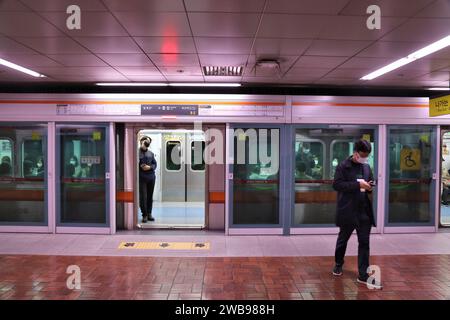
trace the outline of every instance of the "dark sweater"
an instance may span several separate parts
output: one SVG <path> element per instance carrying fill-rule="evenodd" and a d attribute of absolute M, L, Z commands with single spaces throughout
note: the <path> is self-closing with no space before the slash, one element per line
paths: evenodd
<path fill-rule="evenodd" d="M 148 182 L 154 179 L 155 179 L 155 172 L 157 165 L 157 163 L 154 154 L 149 150 L 148 149 L 145 151 L 140 148 L 139 151 L 139 180 L 142 182 Z M 145 164 L 145 165 L 150 165 L 151 169 L 147 171 L 144 171 L 141 166 Z"/>

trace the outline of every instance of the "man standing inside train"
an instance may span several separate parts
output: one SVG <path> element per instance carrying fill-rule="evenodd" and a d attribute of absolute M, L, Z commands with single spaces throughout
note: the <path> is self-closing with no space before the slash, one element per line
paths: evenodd
<path fill-rule="evenodd" d="M 151 137 L 145 136 L 140 139 L 139 160 L 139 203 L 143 218 L 141 222 L 145 223 L 148 221 L 154 221 L 154 217 L 152 215 L 153 195 L 155 183 L 155 172 L 157 165 L 154 153 L 149 150 L 149 148 L 151 141 Z"/>
<path fill-rule="evenodd" d="M 358 274 L 357 282 L 366 284 L 375 289 L 382 289 L 381 284 L 370 281 L 368 271 L 370 250 L 369 243 L 371 227 L 375 225 L 374 215 L 371 202 L 368 196 L 372 191 L 374 185 L 374 181 L 372 171 L 368 163 L 368 157 L 371 152 L 371 145 L 368 141 L 361 139 L 354 144 L 353 154 L 338 165 L 336 169 L 333 184 L 333 188 L 338 191 L 337 200 L 336 224 L 340 229 L 336 244 L 335 255 L 335 266 L 333 270 L 333 275 L 338 276 L 342 275 L 345 254 L 348 241 L 353 231 L 356 229 L 358 240 Z"/>

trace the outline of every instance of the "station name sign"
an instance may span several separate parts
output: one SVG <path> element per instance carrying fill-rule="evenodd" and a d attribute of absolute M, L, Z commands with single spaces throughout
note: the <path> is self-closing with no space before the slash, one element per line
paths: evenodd
<path fill-rule="evenodd" d="M 439 98 L 430 99 L 429 104 L 429 115 L 430 117 L 442 115 L 450 114 L 450 95 L 446 95 L 448 96 L 439 97 Z"/>
<path fill-rule="evenodd" d="M 141 115 L 190 115 L 194 116 L 198 115 L 198 111 L 199 107 L 198 105 L 183 105 L 169 104 L 165 105 L 159 104 L 141 104 Z"/>

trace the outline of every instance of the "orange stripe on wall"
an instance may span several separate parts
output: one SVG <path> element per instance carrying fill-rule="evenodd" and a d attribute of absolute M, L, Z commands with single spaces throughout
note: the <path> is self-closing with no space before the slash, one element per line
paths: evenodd
<path fill-rule="evenodd" d="M 410 107 L 417 108 L 427 108 L 430 106 L 427 104 L 392 104 L 370 103 L 328 103 L 316 102 L 313 102 L 309 103 L 292 103 L 293 106 L 321 106 L 334 107 L 332 106 L 339 107 L 341 106 L 346 107 L 403 107 L 408 108 L 406 107 L 412 108 Z"/>
<path fill-rule="evenodd" d="M 225 203 L 225 192 L 220 191 L 220 192 L 215 191 L 211 191 L 210 193 L 209 191 L 209 203 Z"/>
<path fill-rule="evenodd" d="M 116 201 L 119 202 L 126 202 L 130 203 L 134 202 L 134 192 L 132 191 L 118 191 L 116 195 Z"/>
<path fill-rule="evenodd" d="M 284 106 L 286 103 L 278 102 L 254 101 L 241 101 L 243 102 L 235 101 L 70 101 L 36 100 L 0 100 L 0 104 L 63 104 L 61 105 L 68 104 L 162 104 L 166 105 L 179 104 L 189 104 L 208 105 L 212 104 L 219 105 L 261 105 L 280 106 Z"/>

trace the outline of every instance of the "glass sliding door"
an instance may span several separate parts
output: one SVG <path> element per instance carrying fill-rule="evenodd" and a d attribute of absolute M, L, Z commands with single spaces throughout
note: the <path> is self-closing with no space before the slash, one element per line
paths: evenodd
<path fill-rule="evenodd" d="M 230 171 L 233 175 L 232 181 L 230 181 L 231 217 L 231 226 L 240 227 L 255 227 L 280 226 L 280 212 L 279 208 L 280 204 L 280 129 L 269 127 L 264 128 L 256 127 L 240 127 L 238 126 L 233 129 L 233 147 L 232 149 L 234 161 Z"/>
<path fill-rule="evenodd" d="M 390 126 L 388 129 L 388 147 L 387 151 L 388 155 L 388 174 L 389 178 L 388 183 L 386 221 L 386 226 L 425 226 L 434 225 L 434 191 L 435 181 L 431 178 L 435 171 L 436 147 L 434 142 L 436 133 L 434 127 L 430 126 Z"/>
<path fill-rule="evenodd" d="M 57 226 L 82 227 L 109 227 L 109 168 L 108 127 L 101 125 L 57 125 L 57 132 L 57 182 Z"/>
<path fill-rule="evenodd" d="M 377 128 L 373 126 L 343 125 L 310 125 L 296 127 L 295 132 L 293 156 L 294 166 L 293 178 L 295 182 L 294 209 L 291 223 L 292 227 L 335 227 L 335 222 L 337 193 L 332 187 L 336 167 L 344 160 L 353 154 L 353 148 L 354 142 L 360 139 L 366 139 L 371 143 L 372 151 L 369 157 L 369 163 L 375 178 L 377 171 L 377 145 L 376 141 L 377 133 Z M 371 195 L 376 219 L 376 187 Z"/>
<path fill-rule="evenodd" d="M 4 225 L 21 226 L 48 226 L 47 201 L 47 126 L 42 124 L 0 124 L 0 226 Z"/>

